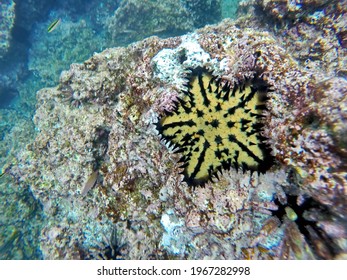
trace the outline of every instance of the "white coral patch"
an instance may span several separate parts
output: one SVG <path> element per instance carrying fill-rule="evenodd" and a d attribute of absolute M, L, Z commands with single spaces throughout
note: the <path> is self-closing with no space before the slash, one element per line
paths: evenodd
<path fill-rule="evenodd" d="M 187 241 L 187 239 L 183 232 L 184 221 L 177 218 L 172 210 L 169 210 L 161 216 L 161 223 L 165 231 L 162 236 L 161 245 L 172 254 L 176 255 L 180 255 L 184 254 L 185 249 Z"/>
<path fill-rule="evenodd" d="M 183 84 L 186 82 L 184 78 L 186 73 L 187 69 L 202 66 L 211 60 L 210 55 L 202 49 L 200 45 L 192 34 L 184 37 L 182 42 L 177 48 L 173 49 L 163 49 L 154 57 L 152 61 L 154 68 L 154 76 L 164 82 L 164 83 L 173 85 L 179 88 L 183 88 Z"/>

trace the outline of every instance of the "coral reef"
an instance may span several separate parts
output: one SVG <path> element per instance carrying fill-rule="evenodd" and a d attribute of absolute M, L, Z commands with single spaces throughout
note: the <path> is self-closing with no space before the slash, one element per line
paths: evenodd
<path fill-rule="evenodd" d="M 280 31 L 266 32 L 258 21 L 262 17 L 244 17 L 234 21 L 226 20 L 217 25 L 208 26 L 188 35 L 164 39 L 152 37 L 123 48 L 108 49 L 91 57 L 82 64 L 73 64 L 61 74 L 58 86 L 40 90 L 37 94 L 38 101 L 34 121 L 37 132 L 36 140 L 20 152 L 7 172 L 23 185 L 29 185 L 34 195 L 42 204 L 47 220 L 41 233 L 40 246 L 44 259 L 120 258 L 125 259 L 280 259 L 323 259 L 346 258 L 346 144 L 345 139 L 346 87 L 340 62 L 346 59 L 345 50 L 338 46 L 338 64 L 334 57 L 325 55 L 324 49 L 316 48 L 318 67 L 308 67 L 291 49 L 293 37 L 279 46 Z M 219 181 L 213 179 L 202 188 L 188 188 L 181 174 L 179 156 L 161 142 L 155 124 L 165 111 L 172 111 L 183 96 L 188 69 L 204 67 L 224 84 L 241 83 L 258 76 L 273 90 L 268 93 L 267 109 L 264 113 L 262 137 L 266 137 L 275 161 L 273 167 L 263 175 L 234 169 L 224 172 Z M 316 39 L 321 31 L 319 24 L 308 32 L 316 32 Z M 334 44 L 340 34 L 326 38 Z M 337 19 L 341 12 L 338 8 L 334 15 Z M 301 22 L 296 22 L 292 28 L 300 26 Z"/>
<path fill-rule="evenodd" d="M 11 0 L 7 0 L 0 2 L 0 19 L 1 17 L 0 26 L 0 59 L 6 54 L 8 50 L 10 45 L 11 33 L 15 20 L 15 4 L 16 3 Z"/>

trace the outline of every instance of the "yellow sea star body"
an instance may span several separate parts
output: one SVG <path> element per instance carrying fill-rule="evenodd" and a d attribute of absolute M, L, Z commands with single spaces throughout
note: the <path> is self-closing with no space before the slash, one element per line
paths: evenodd
<path fill-rule="evenodd" d="M 165 140 L 178 149 L 174 151 L 184 154 L 181 159 L 184 177 L 184 181 L 193 186 L 203 185 L 213 176 L 217 176 L 217 170 L 228 169 L 233 165 L 237 170 L 240 166 L 244 170 L 264 172 L 271 166 L 272 158 L 262 136 L 259 134 L 263 125 L 260 121 L 262 112 L 265 108 L 266 93 L 268 88 L 262 81 L 254 79 L 243 84 L 231 87 L 229 83 L 223 83 L 204 68 L 200 67 L 192 70 L 184 97 L 177 102 L 175 110 L 171 112 L 166 112 L 166 116 L 163 116 L 157 124 L 157 128 Z"/>

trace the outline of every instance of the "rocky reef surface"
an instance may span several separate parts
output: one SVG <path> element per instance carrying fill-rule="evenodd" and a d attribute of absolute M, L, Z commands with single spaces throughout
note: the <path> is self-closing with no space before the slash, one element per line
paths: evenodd
<path fill-rule="evenodd" d="M 15 2 L 14 2 L 10 0 L 6 0 L 1 2 L 0 3 L 0 55 L 0 59 L 6 54 L 10 46 L 11 35 L 11 31 L 13 27 L 15 19 Z"/>
<path fill-rule="evenodd" d="M 282 1 L 259 1 L 242 5 L 248 15 L 235 21 L 226 20 L 217 25 L 211 25 L 184 36 L 164 39 L 152 37 L 125 47 L 109 49 L 96 54 L 81 64 L 72 64 L 69 70 L 62 72 L 58 86 L 40 90 L 37 94 L 37 107 L 34 119 L 37 135 L 35 140 L 18 154 L 5 171 L 23 186 L 29 186 L 34 196 L 42 205 L 46 220 L 40 235 L 40 248 L 45 259 L 176 259 L 338 259 L 347 257 L 347 222 L 346 123 L 347 111 L 346 88 L 345 5 L 339 2 L 313 1 L 305 11 L 305 6 L 285 6 Z M 223 81 L 234 84 L 256 76 L 264 80 L 271 88 L 264 118 L 263 136 L 267 138 L 275 161 L 273 167 L 263 175 L 230 169 L 203 187 L 192 188 L 182 181 L 181 169 L 177 163 L 180 157 L 161 142 L 154 123 L 167 110 L 172 110 L 175 103 L 183 94 L 189 68 L 206 67 Z"/>
<path fill-rule="evenodd" d="M 221 0 L 212 0 L 208 1 L 204 0 L 182 1 L 169 0 L 165 1 L 155 0 L 144 1 L 132 0 L 129 0 L 120 2 L 120 7 L 116 10 L 114 15 L 108 19 L 107 27 L 114 41 L 124 44 L 135 41 L 140 40 L 152 35 L 157 35 L 161 37 L 180 35 L 195 28 L 201 27 L 207 24 L 216 23 L 220 21 L 222 15 Z M 237 7 L 237 1 L 233 1 L 234 6 Z M 233 16 L 228 13 L 228 17 Z"/>

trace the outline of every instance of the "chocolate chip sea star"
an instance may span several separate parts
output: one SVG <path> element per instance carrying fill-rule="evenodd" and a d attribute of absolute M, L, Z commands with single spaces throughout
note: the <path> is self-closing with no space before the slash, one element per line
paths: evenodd
<path fill-rule="evenodd" d="M 262 118 L 262 111 L 267 108 L 265 104 L 268 87 L 261 79 L 255 78 L 240 84 L 223 83 L 205 68 L 198 67 L 192 70 L 189 76 L 189 81 L 184 92 L 184 97 L 176 102 L 174 111 L 166 112 L 157 123 L 157 128 L 164 140 L 174 147 L 175 152 L 182 153 L 181 159 L 184 177 L 184 181 L 193 186 L 203 185 L 214 176 L 218 178 L 217 172 L 223 169 L 230 169 L 231 165 L 238 169 L 265 172 L 272 164 L 272 158 L 270 154 L 270 150 L 265 142 L 266 140 L 260 133 L 263 127 Z"/>

